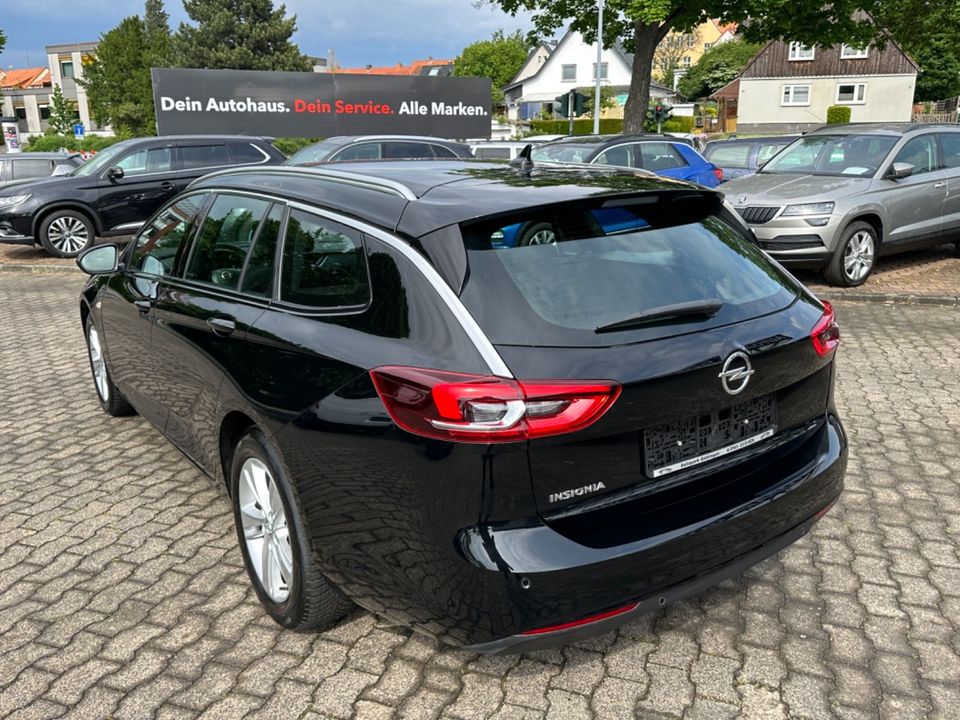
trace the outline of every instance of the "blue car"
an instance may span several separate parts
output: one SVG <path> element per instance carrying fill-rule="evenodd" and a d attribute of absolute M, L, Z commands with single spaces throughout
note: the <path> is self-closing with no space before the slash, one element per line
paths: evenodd
<path fill-rule="evenodd" d="M 717 187 L 723 180 L 722 171 L 703 157 L 689 144 L 681 139 L 666 135 L 592 135 L 568 137 L 532 148 L 531 159 L 535 162 L 544 162 L 596 164 L 645 169 L 662 176 L 696 183 L 709 188 Z"/>
<path fill-rule="evenodd" d="M 502 228 L 491 236 L 491 245 L 495 248 L 510 248 L 520 246 L 543 245 L 556 243 L 556 237 L 553 224 L 545 221 L 529 221 L 531 222 L 513 224 Z M 633 210 L 618 207 L 596 208 L 590 211 L 592 216 L 605 235 L 610 235 L 638 230 L 649 227 L 648 223 Z"/>

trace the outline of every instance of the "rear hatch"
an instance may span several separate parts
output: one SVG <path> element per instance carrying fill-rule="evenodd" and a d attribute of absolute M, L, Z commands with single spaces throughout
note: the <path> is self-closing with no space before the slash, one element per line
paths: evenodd
<path fill-rule="evenodd" d="M 656 494 L 667 497 L 679 487 L 765 455 L 770 460 L 810 435 L 823 420 L 829 401 L 832 367 L 815 350 L 810 336 L 824 309 L 749 239 L 741 222 L 726 210 L 715 193 L 673 190 L 613 199 L 599 199 L 531 209 L 461 225 L 469 271 L 460 296 L 519 380 L 611 380 L 623 386 L 620 396 L 599 420 L 578 432 L 529 441 L 531 480 L 538 510 L 545 519 L 562 524 L 571 513 L 647 497 L 647 508 L 664 508 L 648 499 Z"/>

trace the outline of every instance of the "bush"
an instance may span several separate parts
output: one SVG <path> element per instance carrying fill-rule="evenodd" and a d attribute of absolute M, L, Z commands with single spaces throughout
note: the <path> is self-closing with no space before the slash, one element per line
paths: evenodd
<path fill-rule="evenodd" d="M 850 122 L 851 116 L 851 109 L 849 106 L 837 105 L 827 107 L 827 116 L 826 120 L 827 124 L 845 124 Z"/>
<path fill-rule="evenodd" d="M 85 136 L 83 140 L 78 141 L 71 135 L 45 135 L 31 138 L 24 147 L 25 152 L 54 152 L 64 148 L 72 152 L 98 152 L 124 139 L 120 137 Z"/>
<path fill-rule="evenodd" d="M 276 138 L 271 142 L 278 150 L 288 157 L 303 148 L 318 142 L 322 138 L 305 138 L 283 137 L 281 138 Z"/>
<path fill-rule="evenodd" d="M 694 131 L 695 123 L 695 118 L 692 116 L 678 116 L 670 118 L 662 124 L 662 128 L 663 132 L 670 132 L 689 133 Z"/>
<path fill-rule="evenodd" d="M 532 120 L 531 125 L 532 134 L 567 134 L 569 130 L 569 122 L 566 118 L 561 120 Z M 623 120 L 615 118 L 601 119 L 599 126 L 600 134 L 618 134 L 623 132 Z M 593 119 L 574 119 L 573 135 L 587 135 L 593 133 Z"/>

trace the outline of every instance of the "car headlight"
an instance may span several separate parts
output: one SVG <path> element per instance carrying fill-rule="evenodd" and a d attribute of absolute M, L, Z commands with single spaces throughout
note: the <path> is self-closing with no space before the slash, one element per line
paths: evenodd
<path fill-rule="evenodd" d="M 827 215 L 832 213 L 835 206 L 834 202 L 817 203 L 796 205 L 789 205 L 783 211 L 782 216 L 798 216 L 821 215 Z"/>
<path fill-rule="evenodd" d="M 5 207 L 11 207 L 24 202 L 30 198 L 30 194 L 26 194 L 22 195 L 17 195 L 4 197 L 0 197 L 0 208 Z"/>

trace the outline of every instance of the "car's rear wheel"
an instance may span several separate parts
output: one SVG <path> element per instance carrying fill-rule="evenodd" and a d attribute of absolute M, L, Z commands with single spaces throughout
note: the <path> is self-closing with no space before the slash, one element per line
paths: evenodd
<path fill-rule="evenodd" d="M 41 224 L 39 231 L 40 243 L 47 252 L 58 257 L 76 257 L 84 250 L 93 245 L 95 238 L 95 229 L 91 221 L 81 212 L 73 210 L 60 210 L 52 213 L 45 218 Z"/>
<path fill-rule="evenodd" d="M 112 381 L 99 330 L 89 315 L 85 324 L 85 333 L 91 370 L 98 399 L 103 410 L 111 416 L 123 416 L 133 414 L 134 410 Z"/>
<path fill-rule="evenodd" d="M 231 467 L 230 486 L 237 532 L 247 572 L 264 608 L 280 626 L 299 631 L 324 629 L 346 615 L 353 607 L 349 600 L 322 575 L 311 548 L 310 536 L 299 503 L 297 494 L 277 453 L 259 430 L 253 430 L 242 438 L 235 451 Z"/>
<path fill-rule="evenodd" d="M 851 287 L 862 285 L 873 271 L 876 263 L 878 246 L 876 230 L 868 223 L 859 221 L 850 224 L 844 231 L 833 256 L 823 272 L 825 278 L 832 286 Z"/>
<path fill-rule="evenodd" d="M 552 224 L 545 222 L 531 223 L 520 229 L 518 244 L 521 246 L 540 245 L 552 245 L 556 244 L 556 235 Z"/>

